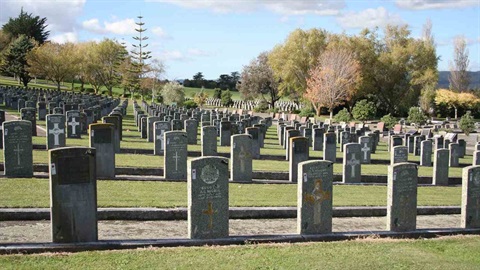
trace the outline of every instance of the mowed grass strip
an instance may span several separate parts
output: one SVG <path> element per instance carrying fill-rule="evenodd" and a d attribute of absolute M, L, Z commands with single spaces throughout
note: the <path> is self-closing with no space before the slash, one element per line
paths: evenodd
<path fill-rule="evenodd" d="M 233 246 L 154 248 L 114 251 L 100 251 L 73 253 L 50 253 L 34 255 L 10 255 L 0 256 L 0 265 L 5 269 L 156 269 L 305 269 L 480 269 L 480 236 L 455 236 L 436 239 L 406 240 L 382 239 L 373 240 L 369 239 L 335 242 Z"/>
<path fill-rule="evenodd" d="M 98 207 L 153 207 L 170 208 L 187 206 L 187 185 L 183 182 L 162 182 L 146 181 L 142 182 L 128 181 L 97 181 Z M 229 206 L 297 206 L 297 185 L 275 184 L 246 184 L 230 183 L 229 190 Z M 29 208 L 34 207 L 49 207 L 49 181 L 45 179 L 0 179 L 0 207 L 12 207 L 16 208 L 23 207 Z M 333 206 L 386 206 L 387 194 L 387 186 L 334 185 L 333 194 Z M 418 206 L 459 206 L 461 202 L 461 187 L 418 187 Z"/>

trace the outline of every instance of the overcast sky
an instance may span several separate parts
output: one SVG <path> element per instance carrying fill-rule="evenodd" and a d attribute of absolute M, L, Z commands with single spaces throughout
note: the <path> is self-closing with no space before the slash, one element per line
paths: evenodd
<path fill-rule="evenodd" d="M 91 40 L 101 40 L 105 37 L 112 38 L 131 44 L 133 40 L 136 17 L 142 14 L 147 30 L 148 41 L 153 57 L 163 60 L 166 66 L 165 78 L 172 79 L 190 78 L 197 72 L 202 72 L 207 79 L 217 79 L 219 75 L 239 71 L 261 52 L 271 50 L 275 45 L 283 42 L 291 31 L 298 28 L 304 29 L 323 28 L 334 33 L 357 34 L 363 28 L 382 27 L 388 24 L 408 24 L 414 37 L 419 37 L 424 23 L 428 19 L 432 20 L 434 37 L 437 45 L 437 53 L 440 58 L 439 69 L 448 71 L 453 52 L 453 40 L 456 35 L 463 35 L 467 39 L 470 58 L 470 70 L 480 70 L 480 0 L 420 0 L 362 1 L 282 0 L 278 1 L 268 0 L 129 0 L 118 1 L 88 0 L 0 0 L 0 21 L 2 25 L 11 17 L 17 17 L 23 5 L 25 11 L 47 18 L 50 33 L 50 39 L 59 42 L 79 42 Z"/>

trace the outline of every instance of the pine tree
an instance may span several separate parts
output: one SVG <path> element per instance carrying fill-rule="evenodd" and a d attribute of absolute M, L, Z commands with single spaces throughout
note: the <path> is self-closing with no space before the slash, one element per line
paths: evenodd
<path fill-rule="evenodd" d="M 139 21 L 134 23 L 139 27 L 134 30 L 138 33 L 138 36 L 134 36 L 133 39 L 139 43 L 131 45 L 135 48 L 131 52 L 132 56 L 132 60 L 130 72 L 133 73 L 130 80 L 129 85 L 132 92 L 137 92 L 140 88 L 140 81 L 146 72 L 146 60 L 151 59 L 151 51 L 146 51 L 148 37 L 143 34 L 147 30 L 144 26 L 145 22 L 142 22 L 142 16 L 138 16 Z M 142 98 L 143 100 L 144 94 L 142 89 Z"/>

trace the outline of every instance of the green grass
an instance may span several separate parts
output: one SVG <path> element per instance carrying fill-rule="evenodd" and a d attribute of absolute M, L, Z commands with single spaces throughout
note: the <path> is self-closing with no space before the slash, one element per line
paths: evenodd
<path fill-rule="evenodd" d="M 12 255 L 0 256 L 0 265 L 5 269 L 181 269 L 332 269 L 480 269 L 480 236 L 458 236 L 423 240 L 362 239 L 349 241 L 291 244 L 272 244 L 218 247 L 195 247 L 155 248 L 115 251 L 100 251 L 73 253 L 51 253 L 35 255 Z"/>
<path fill-rule="evenodd" d="M 169 208 L 182 206 L 187 207 L 187 186 L 185 182 L 125 181 L 98 181 L 98 207 L 162 207 Z M 297 206 L 297 186 L 281 184 L 246 184 L 230 183 L 229 188 L 229 206 Z M 0 207 L 49 207 L 49 181 L 45 179 L 0 179 Z M 387 197 L 387 186 L 367 186 L 335 185 L 333 192 L 333 206 L 385 206 Z M 461 202 L 461 187 L 418 187 L 418 205 L 425 206 L 439 206 L 446 205 L 459 206 Z"/>

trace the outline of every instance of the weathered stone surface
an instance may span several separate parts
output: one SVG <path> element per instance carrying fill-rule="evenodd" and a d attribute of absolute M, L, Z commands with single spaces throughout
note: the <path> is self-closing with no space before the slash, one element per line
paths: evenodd
<path fill-rule="evenodd" d="M 220 124 L 220 146 L 230 146 L 231 128 L 231 122 L 227 121 L 222 121 Z"/>
<path fill-rule="evenodd" d="M 428 167 L 432 166 L 432 148 L 433 150 L 432 142 L 429 140 L 425 140 L 421 142 L 420 157 L 420 166 L 428 166 Z"/>
<path fill-rule="evenodd" d="M 245 182 L 251 182 L 252 180 L 252 144 L 252 139 L 250 135 L 246 134 L 240 134 L 231 136 L 231 151 L 230 174 L 230 178 L 232 181 Z"/>
<path fill-rule="evenodd" d="M 333 163 L 329 161 L 319 161 L 313 160 L 299 163 L 297 198 L 297 232 L 300 234 L 327 234 L 332 232 L 332 204 L 333 200 L 332 195 L 333 167 Z"/>
<path fill-rule="evenodd" d="M 202 147 L 202 156 L 216 156 L 217 154 L 217 131 L 215 126 L 203 126 L 202 129 L 201 145 Z"/>
<path fill-rule="evenodd" d="M 349 131 L 344 131 L 340 132 L 340 147 L 342 153 L 344 149 L 344 145 L 351 142 L 351 135 Z"/>
<path fill-rule="evenodd" d="M 461 166 L 459 164 L 460 151 L 459 147 L 460 148 L 458 143 L 452 143 L 450 144 L 449 145 L 450 155 L 450 159 L 449 166 L 452 167 L 457 167 Z"/>
<path fill-rule="evenodd" d="M 92 148 L 82 147 L 68 147 L 66 148 L 60 148 L 49 151 L 50 159 L 49 163 L 50 173 L 51 218 L 52 240 L 55 243 L 67 243 L 92 242 L 98 240 L 97 216 L 97 194 L 95 173 L 95 160 L 96 150 Z"/>
<path fill-rule="evenodd" d="M 252 139 L 252 158 L 255 159 L 259 159 L 260 157 L 260 149 L 259 128 L 249 127 L 250 128 L 246 128 L 246 134 L 250 135 Z"/>
<path fill-rule="evenodd" d="M 444 185 L 444 186 L 448 185 L 449 163 L 450 158 L 449 157 L 450 153 L 448 149 L 442 148 L 440 149 L 435 150 L 434 155 L 434 160 L 433 177 L 432 184 L 435 185 Z"/>
<path fill-rule="evenodd" d="M 309 157 L 309 151 L 308 138 L 302 137 L 291 137 L 289 144 L 289 182 L 296 182 L 298 178 L 297 173 L 298 175 L 298 164 L 304 161 L 308 161 Z"/>
<path fill-rule="evenodd" d="M 314 130 L 313 128 L 312 141 L 312 146 L 314 151 L 323 151 L 323 143 L 325 130 L 322 128 L 315 128 Z"/>
<path fill-rule="evenodd" d="M 391 161 L 390 165 L 393 165 L 399 163 L 408 162 L 408 147 L 399 145 L 392 148 L 391 155 Z"/>
<path fill-rule="evenodd" d="M 47 134 L 46 138 L 47 142 L 47 150 L 55 149 L 56 148 L 65 147 L 66 143 L 66 132 L 65 128 L 66 118 L 63 114 L 50 114 L 46 116 L 46 120 Z"/>
<path fill-rule="evenodd" d="M 331 162 L 335 163 L 336 161 L 336 137 L 335 133 L 331 132 L 328 132 L 324 134 L 324 138 L 323 155 L 323 160 L 331 161 Z"/>
<path fill-rule="evenodd" d="M 153 123 L 154 127 L 154 155 L 164 155 L 165 144 L 165 140 L 164 136 L 165 132 L 171 131 L 171 125 L 169 121 L 157 121 Z"/>
<path fill-rule="evenodd" d="M 394 136 L 390 136 L 390 145 L 389 150 L 390 152 L 392 148 L 396 146 L 402 146 L 403 144 L 403 140 L 402 136 L 396 135 Z"/>
<path fill-rule="evenodd" d="M 185 125 L 185 130 L 187 134 L 187 143 L 190 145 L 195 145 L 197 144 L 198 124 L 197 120 L 193 119 L 188 119 L 184 121 Z"/>
<path fill-rule="evenodd" d="M 348 143 L 344 145 L 343 168 L 343 173 L 342 177 L 343 183 L 361 183 L 361 161 L 360 163 L 361 148 L 360 144 L 356 143 Z"/>
<path fill-rule="evenodd" d="M 154 116 L 150 117 L 147 117 L 147 141 L 149 142 L 153 142 L 154 140 L 154 128 L 153 123 L 158 121 L 162 121 L 163 120 L 159 117 Z"/>
<path fill-rule="evenodd" d="M 229 212 L 228 169 L 228 159 L 219 157 L 201 157 L 193 159 L 188 162 L 188 177 L 187 181 L 188 191 L 188 236 L 192 239 L 208 239 L 229 237 Z"/>
<path fill-rule="evenodd" d="M 164 169 L 164 175 L 165 179 L 170 180 L 185 180 L 187 177 L 187 137 L 186 132 L 180 131 L 170 131 L 164 133 L 165 139 Z"/>
<path fill-rule="evenodd" d="M 20 119 L 22 120 L 29 121 L 33 124 L 31 126 L 32 130 L 32 136 L 37 136 L 36 117 L 36 109 L 32 107 L 25 107 L 27 108 L 22 108 L 20 111 L 21 117 Z"/>
<path fill-rule="evenodd" d="M 32 143 L 32 130 L 30 121 L 20 120 L 16 121 L 6 121 L 2 124 L 3 128 L 3 143 L 4 175 L 8 177 L 33 177 L 33 166 Z"/>
<path fill-rule="evenodd" d="M 360 146 L 361 144 L 361 154 L 360 158 L 361 164 L 370 164 L 371 162 L 371 151 L 373 142 L 371 137 L 367 136 L 362 136 L 358 139 Z"/>
<path fill-rule="evenodd" d="M 295 129 L 289 129 L 291 130 L 287 130 L 285 134 L 285 139 L 287 140 L 285 144 L 286 148 L 286 154 L 285 152 L 286 158 L 284 159 L 289 160 L 289 156 L 290 148 L 289 144 L 290 142 L 290 138 L 295 137 L 301 136 L 300 135 L 300 131 L 299 131 Z"/>
<path fill-rule="evenodd" d="M 464 228 L 480 228 L 480 166 L 469 166 L 464 168 L 463 167 L 462 186 L 462 193 L 461 216 L 461 226 Z"/>
<path fill-rule="evenodd" d="M 417 201 L 418 170 L 416 164 L 408 163 L 400 163 L 388 166 L 388 178 L 387 215 L 387 230 L 397 232 L 408 231 L 412 231 L 416 229 Z"/>
<path fill-rule="evenodd" d="M 80 112 L 75 110 L 71 110 L 66 112 L 66 116 L 67 124 L 66 123 L 67 129 L 67 138 L 81 138 L 81 133 Z"/>
<path fill-rule="evenodd" d="M 105 123 L 112 124 L 114 128 L 113 140 L 115 151 L 115 153 L 120 153 L 120 122 L 122 121 L 121 118 L 120 118 L 116 116 L 106 116 L 102 118 L 102 122 Z"/>
<path fill-rule="evenodd" d="M 473 161 L 472 165 L 480 165 L 480 151 L 478 150 L 477 150 L 473 152 Z"/>
<path fill-rule="evenodd" d="M 97 178 L 108 179 L 115 178 L 115 161 L 114 128 L 113 124 L 108 124 L 100 123 L 98 124 L 91 124 L 89 127 L 89 136 L 90 134 L 89 146 L 96 149 L 96 172 Z"/>

